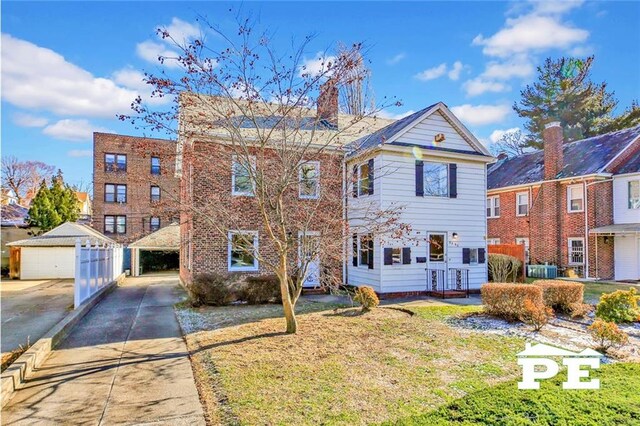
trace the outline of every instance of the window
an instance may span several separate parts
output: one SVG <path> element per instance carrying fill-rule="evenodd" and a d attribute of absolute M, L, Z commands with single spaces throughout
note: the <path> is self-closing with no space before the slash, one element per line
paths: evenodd
<path fill-rule="evenodd" d="M 516 237 L 515 239 L 515 243 L 520 245 L 524 245 L 525 247 L 525 263 L 529 264 L 529 238 L 527 237 Z"/>
<path fill-rule="evenodd" d="M 258 233 L 255 231 L 235 231 L 229 233 L 228 255 L 229 261 L 228 267 L 229 271 L 257 271 L 259 267 L 257 259 L 255 255 L 258 244 Z"/>
<path fill-rule="evenodd" d="M 584 211 L 584 188 L 582 184 L 572 185 L 567 187 L 567 204 L 568 212 L 580 212 Z"/>
<path fill-rule="evenodd" d="M 469 249 L 469 264 L 473 265 L 477 265 L 478 263 L 478 249 L 476 248 L 473 248 Z"/>
<path fill-rule="evenodd" d="M 254 186 L 251 175 L 251 171 L 256 169 L 255 168 L 254 164 L 248 165 L 243 163 L 235 156 L 234 157 L 232 165 L 232 194 L 235 195 L 254 196 Z M 250 162 L 254 163 L 254 159 L 252 156 Z"/>
<path fill-rule="evenodd" d="M 392 264 L 394 265 L 398 265 L 403 263 L 402 260 L 402 248 L 393 248 L 391 249 L 392 255 Z"/>
<path fill-rule="evenodd" d="M 127 189 L 126 185 L 114 184 L 105 184 L 104 202 L 108 203 L 112 203 L 116 202 L 121 203 L 126 203 L 126 199 Z"/>
<path fill-rule="evenodd" d="M 568 238 L 568 246 L 569 264 L 574 265 L 584 264 L 584 238 Z"/>
<path fill-rule="evenodd" d="M 126 234 L 126 216 L 120 216 L 106 215 L 104 218 L 104 234 Z"/>
<path fill-rule="evenodd" d="M 122 154 L 117 154 L 105 153 L 105 171 L 126 171 L 127 165 L 127 159 L 126 155 Z"/>
<path fill-rule="evenodd" d="M 160 163 L 160 158 L 158 157 L 151 157 L 151 174 L 154 175 L 159 175 L 161 174 Z"/>
<path fill-rule="evenodd" d="M 529 209 L 529 196 L 528 192 L 522 192 L 516 194 L 516 216 L 524 216 L 528 215 Z"/>
<path fill-rule="evenodd" d="M 634 180 L 628 182 L 628 209 L 640 209 L 640 180 Z"/>
<path fill-rule="evenodd" d="M 299 166 L 299 197 L 305 199 L 315 199 L 319 197 L 319 168 L 320 166 L 318 162 L 308 162 Z"/>
<path fill-rule="evenodd" d="M 448 178 L 448 164 L 431 162 L 424 162 L 423 170 L 424 176 L 424 196 L 434 196 L 447 197 L 449 196 L 448 191 L 449 187 Z"/>
<path fill-rule="evenodd" d="M 500 238 L 487 238 L 487 244 L 490 245 L 499 245 L 501 241 Z"/>
<path fill-rule="evenodd" d="M 359 266 L 368 266 L 373 260 L 373 253 L 370 249 L 372 246 L 371 242 L 372 240 L 372 236 L 373 235 L 369 234 L 359 236 Z"/>
<path fill-rule="evenodd" d="M 429 234 L 429 261 L 434 262 L 443 262 L 445 259 L 445 234 Z"/>
<path fill-rule="evenodd" d="M 156 231 L 160 229 L 160 218 L 158 217 L 151 217 L 150 222 L 150 229 L 152 232 Z"/>
<path fill-rule="evenodd" d="M 370 179 L 369 181 L 370 170 L 369 163 L 365 163 L 358 166 L 358 169 L 357 192 L 358 196 L 369 195 L 370 191 Z"/>
<path fill-rule="evenodd" d="M 490 218 L 495 218 L 500 217 L 500 200 L 499 196 L 493 196 L 487 198 L 487 217 Z"/>
<path fill-rule="evenodd" d="M 160 201 L 161 196 L 161 192 L 160 187 L 156 186 L 151 186 L 150 197 L 151 202 L 156 202 Z"/>

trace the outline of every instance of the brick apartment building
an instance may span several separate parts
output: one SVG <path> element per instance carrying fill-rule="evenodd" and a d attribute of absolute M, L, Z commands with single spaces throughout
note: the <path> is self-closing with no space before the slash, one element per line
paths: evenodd
<path fill-rule="evenodd" d="M 94 133 L 93 182 L 93 202 L 92 227 L 117 241 L 126 245 L 179 219 L 179 180 L 175 176 L 176 141 L 102 133 Z"/>
<path fill-rule="evenodd" d="M 489 167 L 487 181 L 488 244 L 522 244 L 526 245 L 530 265 L 547 263 L 559 266 L 560 272 L 565 273 L 571 268 L 580 276 L 593 278 L 614 279 L 614 238 L 600 234 L 594 235 L 591 230 L 614 224 L 613 180 L 640 150 L 640 126 L 569 143 L 563 143 L 563 131 L 558 122 L 546 124 L 543 134 L 544 149 L 512 158 L 501 158 Z"/>

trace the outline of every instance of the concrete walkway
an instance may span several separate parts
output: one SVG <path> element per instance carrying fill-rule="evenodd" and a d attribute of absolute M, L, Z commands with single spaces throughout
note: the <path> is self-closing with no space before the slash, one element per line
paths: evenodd
<path fill-rule="evenodd" d="M 18 391 L 2 412 L 2 424 L 82 424 L 101 425 L 124 424 L 205 424 L 202 408 L 195 385 L 185 343 L 182 338 L 172 305 L 184 296 L 175 274 L 129 278 L 90 312 L 24 387 Z"/>
<path fill-rule="evenodd" d="M 21 281 L 4 280 L 0 286 L 1 296 L 1 332 L 2 336 L 1 349 L 2 354 L 12 351 L 20 346 L 34 343 L 67 315 L 73 307 L 73 280 L 55 280 Z"/>

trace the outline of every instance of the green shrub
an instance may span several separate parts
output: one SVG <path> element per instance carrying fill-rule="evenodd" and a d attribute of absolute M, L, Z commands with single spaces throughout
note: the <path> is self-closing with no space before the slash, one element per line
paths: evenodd
<path fill-rule="evenodd" d="M 510 281 L 515 282 L 517 278 L 522 262 L 515 257 L 503 254 L 492 254 L 494 253 L 488 255 L 488 268 L 489 274 L 494 282 L 506 282 Z"/>
<path fill-rule="evenodd" d="M 628 343 L 628 335 L 617 327 L 618 326 L 613 322 L 607 322 L 597 318 L 588 329 L 597 346 L 596 348 L 605 352 L 612 347 L 619 347 Z"/>
<path fill-rule="evenodd" d="M 612 293 L 602 295 L 596 309 L 596 316 L 606 321 L 617 323 L 640 321 L 640 310 L 638 306 L 638 301 L 639 297 L 635 288 L 630 288 L 628 291 L 618 290 Z"/>
<path fill-rule="evenodd" d="M 481 295 L 484 308 L 486 313 L 512 321 L 519 320 L 525 312 L 525 301 L 529 300 L 535 305 L 543 305 L 542 290 L 540 287 L 524 284 L 498 283 L 484 284 L 481 288 Z"/>
<path fill-rule="evenodd" d="M 549 321 L 553 316 L 553 309 L 541 303 L 535 303 L 529 299 L 524 299 L 523 311 L 520 317 L 521 321 L 527 324 L 532 325 L 535 331 L 541 330 Z"/>
<path fill-rule="evenodd" d="M 358 303 L 362 306 L 362 311 L 366 312 L 379 305 L 379 299 L 375 292 L 371 287 L 367 286 L 360 286 L 355 291 L 354 301 Z"/>
<path fill-rule="evenodd" d="M 277 303 L 282 302 L 279 278 L 275 275 L 269 274 L 270 275 L 251 276 L 247 277 L 243 286 L 240 292 L 239 298 L 246 301 L 249 305 L 270 303 L 274 302 Z"/>
<path fill-rule="evenodd" d="M 584 298 L 584 284 L 577 282 L 559 280 L 537 280 L 532 284 L 541 288 L 543 292 L 543 300 L 545 305 L 552 308 L 557 312 L 571 313 L 571 305 L 575 304 L 582 303 Z"/>
<path fill-rule="evenodd" d="M 205 305 L 221 306 L 229 304 L 235 300 L 235 296 L 233 291 L 232 286 L 235 281 L 235 276 L 231 275 L 226 275 L 215 273 L 202 273 L 195 276 L 192 282 L 188 287 L 191 305 L 195 307 Z"/>

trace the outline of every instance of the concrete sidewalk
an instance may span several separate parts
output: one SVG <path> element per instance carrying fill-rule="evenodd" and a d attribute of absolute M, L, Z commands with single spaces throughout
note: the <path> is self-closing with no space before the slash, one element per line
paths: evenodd
<path fill-rule="evenodd" d="M 172 307 L 184 295 L 175 274 L 129 278 L 91 311 L 26 384 L 24 388 L 19 390 L 2 412 L 2 424 L 94 424 L 98 425 L 155 423 L 164 424 L 205 424 L 203 413 L 195 385 L 185 343 L 182 338 Z"/>
<path fill-rule="evenodd" d="M 11 351 L 22 345 L 33 344 L 68 314 L 73 307 L 73 280 L 62 280 L 16 281 L 6 280 L 0 285 L 1 297 L 1 332 L 2 336 L 1 349 L 3 354 Z"/>

